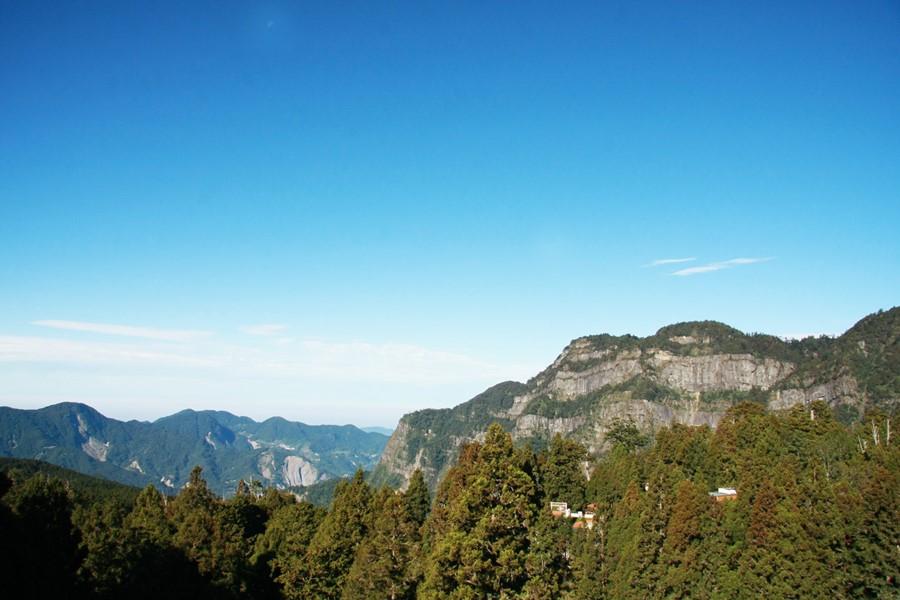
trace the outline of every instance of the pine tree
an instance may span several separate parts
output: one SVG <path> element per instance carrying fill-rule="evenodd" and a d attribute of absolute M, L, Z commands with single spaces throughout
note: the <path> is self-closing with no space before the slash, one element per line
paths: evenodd
<path fill-rule="evenodd" d="M 418 524 L 410 512 L 405 496 L 398 493 L 390 492 L 382 502 L 373 526 L 360 546 L 344 587 L 342 598 L 346 600 L 367 600 L 373 598 L 385 598 L 389 600 L 412 599 L 415 593 L 415 578 L 409 566 L 419 541 Z"/>
<path fill-rule="evenodd" d="M 66 485 L 60 481 L 37 474 L 12 490 L 5 498 L 18 522 L 18 531 L 12 535 L 20 541 L 16 554 L 16 582 L 22 584 L 22 597 L 45 598 L 65 598 L 74 595 L 76 588 L 76 574 L 84 556 L 79 548 L 80 533 L 72 523 L 73 507 L 73 497 Z"/>
<path fill-rule="evenodd" d="M 565 439 L 557 433 L 553 438 L 546 454 L 540 466 L 540 480 L 545 504 L 554 501 L 566 501 L 573 510 L 580 510 L 584 508 L 587 479 L 584 472 L 583 465 L 587 458 L 587 451 L 579 443 Z"/>
<path fill-rule="evenodd" d="M 558 598 L 572 587 L 573 579 L 570 559 L 574 532 L 571 520 L 553 517 L 548 508 L 542 508 L 538 513 L 536 521 L 529 527 L 528 536 L 529 549 L 526 561 L 527 580 L 521 597 L 531 599 Z"/>
<path fill-rule="evenodd" d="M 410 518 L 419 526 L 424 523 L 431 509 L 431 496 L 420 469 L 416 469 L 411 476 L 409 484 L 403 496 L 403 500 Z"/>
<path fill-rule="evenodd" d="M 233 520 L 231 515 L 225 512 L 203 478 L 201 467 L 197 466 L 192 470 L 189 481 L 170 505 L 171 520 L 174 526 L 173 544 L 197 565 L 197 571 L 216 586 L 234 594 L 246 593 L 250 574 L 247 568 L 251 545 L 243 538 L 241 524 Z"/>
<path fill-rule="evenodd" d="M 338 483 L 331 510 L 324 519 L 310 542 L 303 562 L 288 564 L 278 580 L 283 584 L 286 597 L 300 599 L 314 598 L 326 600 L 340 598 L 345 580 L 353 562 L 358 546 L 367 533 L 370 517 L 371 490 L 364 480 L 363 472 L 359 469 L 351 481 Z"/>
<path fill-rule="evenodd" d="M 519 593 L 527 581 L 528 531 L 536 516 L 536 486 L 533 478 L 526 468 L 527 458 L 514 450 L 511 437 L 496 423 L 487 430 L 484 443 L 468 448 L 469 462 L 463 468 L 468 472 L 454 474 L 455 481 L 465 481 L 465 486 L 452 488 L 446 499 L 440 498 L 430 520 L 445 514 L 446 524 L 435 529 L 439 533 L 433 541 L 426 564 L 426 575 L 419 594 L 420 598 L 469 598 Z"/>
<path fill-rule="evenodd" d="M 659 595 L 668 598 L 700 598 L 709 597 L 711 573 L 705 572 L 702 562 L 701 552 L 704 516 L 712 509 L 712 502 L 706 491 L 696 486 L 688 480 L 684 480 L 678 484 L 671 516 L 667 525 L 665 539 L 659 558 L 660 578 Z"/>
<path fill-rule="evenodd" d="M 131 512 L 125 519 L 124 525 L 131 529 L 140 531 L 143 536 L 152 541 L 161 545 L 170 543 L 173 534 L 171 522 L 166 518 L 165 498 L 151 483 L 138 494 Z"/>
<path fill-rule="evenodd" d="M 308 502 L 302 502 L 283 506 L 276 510 L 266 524 L 266 531 L 257 538 L 251 562 L 255 565 L 265 566 L 270 578 L 277 581 L 283 572 L 298 568 L 296 564 L 303 561 L 309 544 L 326 514 L 325 510 Z"/>

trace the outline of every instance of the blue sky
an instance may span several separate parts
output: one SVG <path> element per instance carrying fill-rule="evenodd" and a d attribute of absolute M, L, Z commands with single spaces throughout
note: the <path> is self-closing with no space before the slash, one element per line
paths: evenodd
<path fill-rule="evenodd" d="M 113 417 L 151 419 L 186 407 L 224 409 L 258 418 L 277 414 L 306 422 L 393 425 L 404 411 L 457 404 L 501 379 L 525 379 L 553 360 L 570 338 L 599 332 L 647 334 L 670 322 L 713 318 L 746 330 L 788 335 L 841 332 L 867 313 L 897 305 L 900 271 L 900 8 L 895 2 L 673 3 L 325 3 L 225 2 L 157 3 L 1 2 L 0 19 L 0 404 L 31 408 L 63 400 L 84 401 Z"/>

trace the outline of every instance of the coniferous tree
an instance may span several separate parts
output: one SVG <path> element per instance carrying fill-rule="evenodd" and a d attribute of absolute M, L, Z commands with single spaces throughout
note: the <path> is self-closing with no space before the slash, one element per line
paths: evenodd
<path fill-rule="evenodd" d="M 566 501 L 573 510 L 580 510 L 584 508 L 587 483 L 583 465 L 587 458 L 587 453 L 583 446 L 574 441 L 565 439 L 557 433 L 553 438 L 540 466 L 540 479 L 545 505 L 551 501 Z"/>
<path fill-rule="evenodd" d="M 421 470 L 416 468 L 411 477 L 409 484 L 403 496 L 403 500 L 406 506 L 407 511 L 411 519 L 420 526 L 424 523 L 431 509 L 431 496 Z"/>
<path fill-rule="evenodd" d="M 271 582 L 281 582 L 283 573 L 300 569 L 310 542 L 326 514 L 325 510 L 308 502 L 300 502 L 282 506 L 274 511 L 267 523 L 265 532 L 257 538 L 251 564 L 256 568 L 266 574 Z"/>
<path fill-rule="evenodd" d="M 534 523 L 529 527 L 528 536 L 529 549 L 526 561 L 527 581 L 521 594 L 523 598 L 533 599 L 558 598 L 572 588 L 573 582 L 571 563 L 572 541 L 574 533 L 572 520 L 553 517 L 548 508 L 542 506 Z"/>
<path fill-rule="evenodd" d="M 309 544 L 303 562 L 288 564 L 279 579 L 284 586 L 285 597 L 301 599 L 311 598 L 330 599 L 340 598 L 345 580 L 355 557 L 357 547 L 367 534 L 370 518 L 371 490 L 364 480 L 363 472 L 359 469 L 352 480 L 338 484 L 330 512 L 325 517 Z"/>
<path fill-rule="evenodd" d="M 383 499 L 372 527 L 360 546 L 344 587 L 342 598 L 346 600 L 367 600 L 373 598 L 384 598 L 390 600 L 412 599 L 415 594 L 415 578 L 410 562 L 416 554 L 419 537 L 419 526 L 410 511 L 404 495 L 389 491 L 387 497 Z"/>
<path fill-rule="evenodd" d="M 536 516 L 537 491 L 533 477 L 526 469 L 527 459 L 514 450 L 511 437 L 496 423 L 489 428 L 483 444 L 474 445 L 468 450 L 470 462 L 460 466 L 468 472 L 454 475 L 456 479 L 465 481 L 465 486 L 453 488 L 446 499 L 446 510 L 437 508 L 431 515 L 446 515 L 447 524 L 437 529 L 442 533 L 433 542 L 427 561 L 425 579 L 420 589 L 420 598 L 468 598 L 496 596 L 519 593 L 527 582 L 528 530 Z"/>
<path fill-rule="evenodd" d="M 192 470 L 189 481 L 170 505 L 171 520 L 174 526 L 173 544 L 197 565 L 198 572 L 216 586 L 228 593 L 236 595 L 247 593 L 249 572 L 246 567 L 250 551 L 249 541 L 243 538 L 241 525 L 230 518 L 229 514 L 225 513 L 219 501 L 209 488 L 202 476 L 202 469 L 198 466 Z"/>
<path fill-rule="evenodd" d="M 682 480 L 678 485 L 659 560 L 660 580 L 659 595 L 668 598 L 704 598 L 710 596 L 711 573 L 706 570 L 703 562 L 702 551 L 704 518 L 711 511 L 713 504 L 706 491 L 696 486 L 689 480 Z"/>
<path fill-rule="evenodd" d="M 79 547 L 80 533 L 72 522 L 73 495 L 63 482 L 37 474 L 7 494 L 6 498 L 18 523 L 17 531 L 11 535 L 20 542 L 16 549 L 16 581 L 21 584 L 23 597 L 46 598 L 66 598 L 76 594 L 76 574 L 84 556 Z"/>
<path fill-rule="evenodd" d="M 133 506 L 132 510 L 126 518 L 124 523 L 126 527 L 139 531 L 148 539 L 160 545 L 170 543 L 173 533 L 172 526 L 166 515 L 166 499 L 154 485 L 148 485 L 138 495 Z"/>

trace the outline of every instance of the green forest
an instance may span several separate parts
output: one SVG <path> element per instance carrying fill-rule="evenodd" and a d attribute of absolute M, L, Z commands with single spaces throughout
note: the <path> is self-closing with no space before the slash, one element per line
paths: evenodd
<path fill-rule="evenodd" d="M 10 464 L 0 476 L 0 555 L 7 597 L 90 598 L 428 599 L 867 598 L 897 598 L 900 592 L 900 457 L 895 418 L 872 411 L 853 426 L 840 423 L 825 404 L 817 403 L 771 414 L 755 403 L 741 403 L 729 409 L 716 429 L 672 425 L 648 439 L 628 420 L 616 423 L 609 435 L 613 448 L 603 456 L 591 456 L 577 443 L 557 437 L 539 451 L 516 443 L 498 424 L 490 425 L 482 441 L 464 445 L 457 461 L 432 494 L 417 471 L 404 491 L 370 486 L 361 472 L 337 485 L 327 510 L 279 490 L 241 482 L 232 498 L 221 500 L 208 486 L 199 467 L 192 471 L 189 484 L 171 498 L 150 485 L 138 493 L 95 486 Z M 565 502 L 583 518 L 551 513 L 550 502 Z M 709 495 L 720 487 L 737 492 L 723 500 Z"/>

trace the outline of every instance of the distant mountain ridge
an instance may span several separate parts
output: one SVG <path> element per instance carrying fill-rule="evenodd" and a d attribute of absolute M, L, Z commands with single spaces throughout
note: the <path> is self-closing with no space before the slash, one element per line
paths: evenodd
<path fill-rule="evenodd" d="M 201 465 L 210 487 L 218 493 L 232 493 L 239 479 L 254 479 L 280 487 L 304 486 L 353 473 L 357 468 L 370 469 L 377 461 L 388 438 L 382 434 L 362 431 L 354 426 L 314 426 L 275 417 L 259 422 L 222 411 L 201 411 L 185 410 L 152 422 L 120 421 L 106 417 L 88 405 L 76 403 L 62 403 L 35 410 L 26 410 L 0 407 L 0 456 L 42 460 L 87 474 L 137 486 L 153 483 L 163 489 L 176 490 L 186 482 L 194 465 Z"/>
<path fill-rule="evenodd" d="M 433 485 L 455 461 L 460 446 L 467 441 L 480 439 L 491 422 L 498 422 L 518 440 L 544 444 L 556 433 L 575 439 L 596 453 L 606 447 L 605 435 L 616 421 L 631 420 L 646 433 L 672 423 L 715 426 L 728 407 L 739 401 L 756 401 L 775 411 L 819 399 L 829 403 L 844 422 L 858 419 L 872 406 L 892 412 L 900 401 L 900 307 L 866 316 L 841 336 L 786 340 L 770 335 L 745 333 L 715 321 L 688 322 L 665 326 L 649 337 L 596 335 L 574 339 L 551 365 L 526 383 L 502 382 L 455 408 L 421 410 L 403 416 L 389 442 L 373 475 L 374 481 L 401 484 L 419 467 Z"/>

